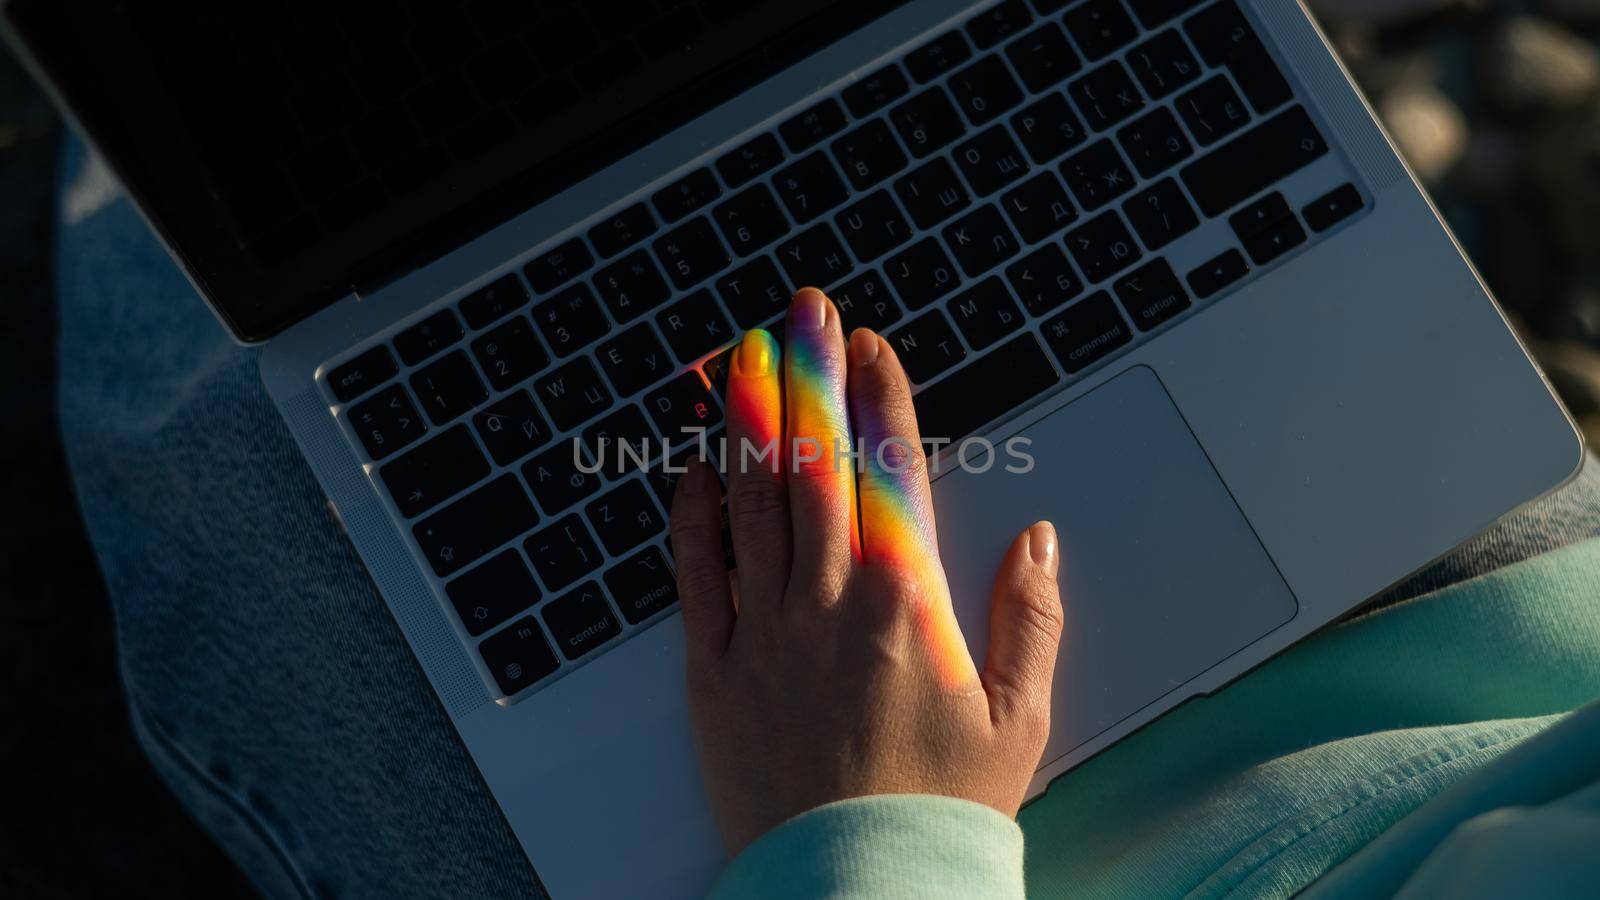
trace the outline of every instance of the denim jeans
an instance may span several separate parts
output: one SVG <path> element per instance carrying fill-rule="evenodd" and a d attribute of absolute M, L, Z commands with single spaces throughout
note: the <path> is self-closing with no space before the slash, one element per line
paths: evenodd
<path fill-rule="evenodd" d="M 77 495 L 114 605 L 123 678 L 138 737 L 165 781 L 265 893 L 274 896 L 539 896 L 537 880 L 436 701 L 258 379 L 256 352 L 236 346 L 98 166 L 72 147 L 65 165 L 58 261 L 61 420 Z M 1600 532 L 1600 466 L 1590 464 L 1578 482 L 1493 530 L 1399 588 L 1388 599 L 1411 596 Z"/>

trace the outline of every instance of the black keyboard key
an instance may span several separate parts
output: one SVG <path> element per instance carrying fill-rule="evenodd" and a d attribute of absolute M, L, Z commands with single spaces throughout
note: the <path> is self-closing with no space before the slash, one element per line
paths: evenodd
<path fill-rule="evenodd" d="M 1124 10 L 1119 0 L 1089 0 L 1068 11 L 1063 20 L 1066 27 L 1090 61 L 1104 58 L 1132 42 L 1138 35 L 1139 29 Z"/>
<path fill-rule="evenodd" d="M 1018 329 L 1024 323 L 1024 316 L 1001 279 L 996 276 L 986 279 L 951 300 L 948 305 L 949 314 L 974 350 L 985 349 Z"/>
<path fill-rule="evenodd" d="M 557 646 L 568 660 L 575 660 L 617 637 L 622 628 L 597 583 L 590 580 L 568 594 L 551 601 L 540 612 Z"/>
<path fill-rule="evenodd" d="M 1201 4 L 1204 0 L 1128 0 L 1129 4 L 1146 28 L 1154 28 Z"/>
<path fill-rule="evenodd" d="M 427 430 L 426 424 L 401 385 L 394 384 L 366 400 L 352 406 L 347 413 L 348 420 L 372 460 L 381 460 L 416 439 Z"/>
<path fill-rule="evenodd" d="M 1228 286 L 1244 278 L 1249 273 L 1249 266 L 1244 257 L 1237 249 L 1230 249 L 1191 272 L 1187 277 L 1188 284 L 1196 296 L 1202 299 L 1212 296 Z"/>
<path fill-rule="evenodd" d="M 1091 129 L 1098 131 L 1108 130 L 1145 107 L 1145 101 L 1121 62 L 1113 61 L 1070 83 L 1067 90 Z"/>
<path fill-rule="evenodd" d="M 658 510 L 643 481 L 637 478 L 628 481 L 589 503 L 585 509 L 589 522 L 605 548 L 612 556 L 620 556 L 665 530 L 665 517 Z"/>
<path fill-rule="evenodd" d="M 533 318 L 548 344 L 558 356 L 567 356 L 583 348 L 604 335 L 610 329 L 604 313 L 588 284 L 578 283 L 570 286 L 534 307 Z"/>
<path fill-rule="evenodd" d="M 891 295 L 887 284 L 876 271 L 867 271 L 832 289 L 829 296 L 839 311 L 846 336 L 857 328 L 867 328 L 880 332 L 899 320 L 902 315 L 900 308 Z"/>
<path fill-rule="evenodd" d="M 443 350 L 460 339 L 464 333 L 461 324 L 452 311 L 445 309 L 398 333 L 394 339 L 394 345 L 402 361 L 407 365 L 415 365 Z"/>
<path fill-rule="evenodd" d="M 993 120 L 1021 103 L 1023 98 L 1022 91 L 999 56 L 991 54 L 952 76 L 948 85 L 957 105 L 974 126 L 980 126 Z"/>
<path fill-rule="evenodd" d="M 1224 0 L 1186 20 L 1183 26 L 1205 61 L 1212 66 L 1227 66 L 1257 113 L 1264 113 L 1292 98 L 1292 90 L 1262 42 L 1233 0 Z"/>
<path fill-rule="evenodd" d="M 461 498 L 413 527 L 413 535 L 436 575 L 443 577 L 461 569 L 532 528 L 539 521 L 533 505 L 514 475 L 505 474 Z"/>
<path fill-rule="evenodd" d="M 1149 331 L 1168 321 L 1192 305 L 1185 289 L 1166 261 L 1156 258 L 1118 279 L 1112 288 L 1129 317 L 1140 331 Z"/>
<path fill-rule="evenodd" d="M 559 664 L 542 632 L 532 617 L 526 617 L 513 623 L 504 630 L 479 644 L 479 653 L 504 694 L 509 697 L 559 669 Z"/>
<path fill-rule="evenodd" d="M 524 543 L 524 548 L 538 575 L 548 589 L 554 591 L 561 590 L 598 568 L 603 561 L 603 557 L 579 516 L 574 512 L 529 537 Z"/>
<path fill-rule="evenodd" d="M 889 335 L 887 340 L 896 353 L 910 380 L 917 384 L 926 383 L 965 358 L 967 353 L 943 313 L 937 308 L 922 315 Z"/>
<path fill-rule="evenodd" d="M 811 227 L 777 246 L 776 255 L 783 266 L 791 283 L 801 287 L 811 286 L 823 289 L 849 274 L 853 267 L 849 256 L 829 225 L 824 222 Z"/>
<path fill-rule="evenodd" d="M 656 254 L 661 261 L 673 283 L 680 290 L 686 290 L 727 267 L 732 258 L 722 244 L 709 220 L 702 215 L 664 234 L 653 243 Z"/>
<path fill-rule="evenodd" d="M 937 439 L 956 444 L 988 423 L 994 421 L 1055 386 L 1061 379 L 1033 334 L 1023 334 L 976 360 L 966 367 L 915 395 L 912 400 L 918 415 L 919 430 L 924 439 Z"/>
<path fill-rule="evenodd" d="M 723 416 L 709 389 L 699 373 L 690 369 L 645 396 L 644 404 L 655 424 L 659 434 L 673 444 L 694 439 L 698 429 L 708 430 L 721 423 Z"/>
<path fill-rule="evenodd" d="M 1024 244 L 1035 243 L 1060 231 L 1077 218 L 1077 213 L 1060 182 L 1052 172 L 1042 171 L 1003 196 L 1000 205 L 1021 236 Z"/>
<path fill-rule="evenodd" d="M 1357 212 L 1364 206 L 1363 198 L 1354 185 L 1348 183 L 1314 201 L 1303 209 L 1303 215 L 1308 225 L 1315 231 L 1319 233 L 1323 232 Z"/>
<path fill-rule="evenodd" d="M 947 160 L 940 158 L 928 162 L 895 182 L 895 191 L 919 229 L 928 229 L 965 208 L 971 201 L 965 187 Z"/>
<path fill-rule="evenodd" d="M 347 402 L 378 386 L 396 374 L 397 367 L 392 355 L 385 345 L 377 345 L 331 370 L 327 377 L 327 381 L 337 400 Z"/>
<path fill-rule="evenodd" d="M 624 323 L 667 301 L 671 291 L 656 264 L 643 249 L 637 249 L 595 273 L 594 287 L 617 322 Z"/>
<path fill-rule="evenodd" d="M 413 374 L 409 382 L 422 407 L 434 424 L 441 425 L 467 412 L 484 401 L 488 395 L 465 353 L 457 350 Z"/>
<path fill-rule="evenodd" d="M 639 391 L 672 372 L 677 367 L 648 324 L 640 323 L 598 345 L 596 356 L 619 396 L 627 396 Z"/>
<path fill-rule="evenodd" d="M 905 75 L 898 65 L 892 64 L 867 75 L 843 90 L 842 97 L 851 114 L 857 118 L 863 118 L 906 95 L 909 91 L 909 85 Z"/>
<path fill-rule="evenodd" d="M 486 448 L 497 464 L 508 465 L 539 448 L 551 438 L 550 430 L 529 392 L 525 390 L 515 392 L 474 414 L 473 423 Z"/>
<path fill-rule="evenodd" d="M 874 120 L 833 142 L 832 150 L 846 176 L 857 191 L 864 191 L 905 168 L 908 160 L 886 123 L 881 119 Z"/>
<path fill-rule="evenodd" d="M 674 576 L 660 550 L 652 546 L 608 570 L 604 577 L 605 584 L 625 619 L 631 624 L 638 624 L 653 615 L 674 605 L 678 599 Z"/>
<path fill-rule="evenodd" d="M 538 602 L 540 593 L 526 565 L 514 550 L 507 550 L 450 582 L 445 590 L 462 624 L 471 635 L 478 636 Z"/>
<path fill-rule="evenodd" d="M 1169 29 L 1134 48 L 1128 55 L 1127 60 L 1139 82 L 1151 98 L 1158 100 L 1191 83 L 1201 74 L 1202 68 L 1176 29 Z"/>
<path fill-rule="evenodd" d="M 1045 321 L 1042 327 L 1042 335 L 1068 374 L 1075 374 L 1106 357 L 1132 340 L 1133 332 L 1123 320 L 1109 294 L 1102 291 L 1075 303 L 1062 313 Z"/>
<path fill-rule="evenodd" d="M 929 236 L 889 259 L 885 265 L 885 272 L 901 301 L 910 309 L 920 309 L 959 287 L 960 279 L 953 264 L 937 240 Z"/>
<path fill-rule="evenodd" d="M 1054 93 L 1027 107 L 1011 118 L 1011 124 L 1034 163 L 1045 164 L 1082 143 L 1088 135 L 1063 94 Z"/>
<path fill-rule="evenodd" d="M 1200 222 L 1192 207 L 1175 181 L 1167 178 L 1132 197 L 1123 204 L 1123 210 L 1146 247 L 1152 251 L 1157 250 L 1199 227 Z"/>
<path fill-rule="evenodd" d="M 729 246 L 737 256 L 745 256 L 776 240 L 788 231 L 788 221 L 768 187 L 758 183 L 715 207 L 713 214 Z"/>
<path fill-rule="evenodd" d="M 964 133 L 965 127 L 944 90 L 935 86 L 891 109 L 890 119 L 903 140 L 916 158 L 923 158 L 954 141 Z"/>
<path fill-rule="evenodd" d="M 414 517 L 473 484 L 490 473 L 489 466 L 465 426 L 456 426 L 424 443 L 380 468 L 379 474 L 401 514 L 408 518 Z"/>
<path fill-rule="evenodd" d="M 1018 241 L 995 206 L 986 205 L 946 226 L 942 233 L 945 240 L 967 277 L 977 277 L 1016 255 L 1020 249 Z"/>
<path fill-rule="evenodd" d="M 600 475 L 621 476 L 636 471 L 647 470 L 658 454 L 659 442 L 639 407 L 630 404 L 614 410 L 584 429 L 581 439 L 589 459 L 601 467 Z"/>
<path fill-rule="evenodd" d="M 865 262 L 873 261 L 909 239 L 911 230 L 887 190 L 880 190 L 843 209 L 835 218 L 836 224 L 858 260 Z"/>
<path fill-rule="evenodd" d="M 955 68 L 971 57 L 972 52 L 966 41 L 958 31 L 950 31 L 913 51 L 904 58 L 904 62 L 912 77 L 919 83 L 926 83 Z"/>
<path fill-rule="evenodd" d="M 1015 292 L 1030 315 L 1039 316 L 1059 306 L 1081 293 L 1084 287 L 1060 246 L 1053 244 L 1046 244 L 1007 268 L 1006 274 Z"/>
<path fill-rule="evenodd" d="M 535 336 L 533 326 L 525 317 L 518 316 L 503 323 L 473 341 L 471 350 L 495 391 L 503 391 L 533 375 L 549 363 L 549 358 Z"/>
<path fill-rule="evenodd" d="M 562 441 L 531 460 L 523 466 L 522 473 L 541 509 L 548 515 L 552 515 L 601 489 L 601 480 L 597 473 L 580 470 L 574 457 L 576 445 L 571 441 Z M 587 460 L 585 466 L 592 466 L 594 460 Z"/>
<path fill-rule="evenodd" d="M 732 327 L 708 289 L 700 289 L 655 315 L 657 324 L 680 363 L 690 363 L 731 341 L 734 337 Z"/>
<path fill-rule="evenodd" d="M 1022 153 L 1005 128 L 997 125 L 992 127 L 956 147 L 954 156 L 977 196 L 985 196 L 1006 186 L 1027 173 L 1028 167 Z"/>
<path fill-rule="evenodd" d="M 1306 232 L 1297 219 L 1292 216 L 1282 219 L 1245 241 L 1245 247 L 1252 261 L 1259 266 L 1267 264 L 1306 242 L 1307 238 Z"/>
<path fill-rule="evenodd" d="M 824 100 L 782 123 L 778 130 L 791 152 L 800 153 L 841 131 L 846 126 L 846 117 L 838 102 L 830 98 Z"/>
<path fill-rule="evenodd" d="M 969 20 L 966 26 L 968 35 L 980 50 L 987 49 L 1012 37 L 1032 23 L 1032 17 L 1022 0 L 1006 0 Z"/>
<path fill-rule="evenodd" d="M 535 391 L 558 430 L 568 430 L 606 409 L 612 403 L 612 397 L 590 359 L 579 357 L 552 371 L 537 381 Z"/>
<path fill-rule="evenodd" d="M 1241 202 L 1261 192 L 1286 176 L 1326 154 L 1328 146 L 1303 108 L 1295 105 L 1183 168 L 1181 177 L 1206 217 L 1215 217 Z"/>
<path fill-rule="evenodd" d="M 589 240 L 603 258 L 613 257 L 653 234 L 657 226 L 653 215 L 643 203 L 636 203 L 612 215 L 595 226 L 588 232 Z"/>
<path fill-rule="evenodd" d="M 1080 270 L 1090 283 L 1097 283 L 1123 270 L 1135 263 L 1142 256 L 1137 244 L 1115 211 L 1107 211 L 1067 234 L 1066 244 Z"/>
<path fill-rule="evenodd" d="M 1118 131 L 1118 141 L 1140 175 L 1146 178 L 1153 178 L 1193 154 L 1193 147 L 1170 111 L 1162 108 L 1141 117 Z"/>
<path fill-rule="evenodd" d="M 655 193 L 652 198 L 653 205 L 664 221 L 671 223 L 681 220 L 719 197 L 721 190 L 710 170 L 706 168 L 700 168 Z"/>
<path fill-rule="evenodd" d="M 719 158 L 716 163 L 717 170 L 730 186 L 737 187 L 773 169 L 783 161 L 784 155 L 775 136 L 769 133 L 763 133 Z"/>
<path fill-rule="evenodd" d="M 754 328 L 786 309 L 792 297 L 792 291 L 769 256 L 761 256 L 718 279 L 716 283 L 717 292 L 741 329 Z"/>
<path fill-rule="evenodd" d="M 824 152 L 817 151 L 782 170 L 774 177 L 774 184 L 780 197 L 796 222 L 805 224 L 845 201 L 850 194 Z"/>
<path fill-rule="evenodd" d="M 533 259 L 524 269 L 526 277 L 536 291 L 543 293 L 551 291 L 587 270 L 593 263 L 593 256 L 581 240 L 574 238 Z"/>
<path fill-rule="evenodd" d="M 505 275 L 460 301 L 459 309 L 468 326 L 473 329 L 481 329 L 510 312 L 524 306 L 529 300 L 528 292 L 514 275 Z"/>
<path fill-rule="evenodd" d="M 1082 62 L 1070 45 L 1065 34 L 1055 22 L 1049 22 L 1005 48 L 1006 55 L 1029 90 L 1036 93 L 1044 90 L 1081 70 Z"/>
<path fill-rule="evenodd" d="M 1285 218 L 1291 217 L 1292 213 L 1286 200 L 1280 192 L 1274 191 L 1242 208 L 1228 217 L 1229 224 L 1241 241 L 1246 241 Z"/>
<path fill-rule="evenodd" d="M 1175 105 L 1201 145 L 1208 146 L 1237 131 L 1250 121 L 1250 113 L 1225 76 L 1217 75 L 1179 97 Z"/>
<path fill-rule="evenodd" d="M 1137 182 L 1134 175 L 1127 167 L 1112 141 L 1103 139 L 1067 159 L 1060 168 L 1063 178 L 1084 210 L 1092 210 L 1105 205 L 1133 188 Z"/>

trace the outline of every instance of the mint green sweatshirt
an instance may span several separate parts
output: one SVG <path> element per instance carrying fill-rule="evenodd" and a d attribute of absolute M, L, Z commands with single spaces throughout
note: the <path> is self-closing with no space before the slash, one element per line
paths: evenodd
<path fill-rule="evenodd" d="M 1020 826 L 986 807 L 944 797 L 882 796 L 838 802 L 800 815 L 759 839 L 730 864 L 712 892 L 714 898 L 997 898 L 1038 897 L 1305 897 L 1600 897 L 1600 703 L 1584 706 L 1600 694 L 1600 544 L 1599 540 L 1566 548 L 1324 631 L 1210 698 L 1194 700 L 1055 781 L 1020 817 Z"/>

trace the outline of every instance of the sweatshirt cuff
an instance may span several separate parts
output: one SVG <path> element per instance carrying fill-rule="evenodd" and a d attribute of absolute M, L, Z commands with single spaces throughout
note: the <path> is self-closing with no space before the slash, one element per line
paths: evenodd
<path fill-rule="evenodd" d="M 948 797 L 905 795 L 880 795 L 835 802 L 804 813 L 775 828 L 747 847 L 723 872 L 709 896 L 715 900 L 811 898 L 1023 898 L 1023 833 L 1013 820 L 982 804 Z"/>

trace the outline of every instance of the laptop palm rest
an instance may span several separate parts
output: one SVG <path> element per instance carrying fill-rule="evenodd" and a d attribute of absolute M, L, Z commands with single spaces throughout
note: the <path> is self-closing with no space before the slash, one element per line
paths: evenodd
<path fill-rule="evenodd" d="M 1000 441 L 993 468 L 982 475 L 953 466 L 933 486 L 942 557 L 964 634 L 981 669 L 988 638 L 988 612 L 996 564 L 1019 531 L 1038 519 L 1052 519 L 1059 531 L 1063 558 L 1061 580 L 1066 624 L 1054 684 L 1052 733 L 1042 761 L 1052 762 L 1293 618 L 1297 602 L 1153 371 L 1139 366 L 1016 432 L 1032 441 L 1025 449 L 1036 461 L 1031 473 L 1004 472 L 1011 459 Z"/>

